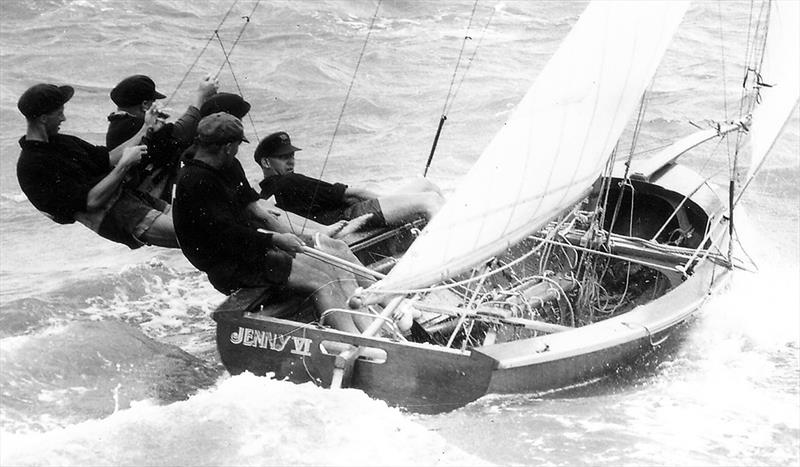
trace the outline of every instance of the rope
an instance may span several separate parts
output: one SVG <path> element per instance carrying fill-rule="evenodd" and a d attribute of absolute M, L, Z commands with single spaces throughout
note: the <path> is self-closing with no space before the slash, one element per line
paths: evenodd
<path fill-rule="evenodd" d="M 217 26 L 201 51 L 196 57 L 192 64 L 182 77 L 175 89 L 167 99 L 165 102 L 164 106 L 167 107 L 174 97 L 198 62 L 201 57 L 205 52 L 210 44 L 216 36 L 218 31 L 222 26 L 238 2 L 240 0 L 234 0 L 234 1 Z"/>
<path fill-rule="evenodd" d="M 418 289 L 380 289 L 379 293 L 386 295 L 407 295 L 452 289 L 458 287 L 477 281 L 482 280 L 493 275 L 500 273 L 525 260 L 532 255 L 539 252 L 545 245 L 547 238 L 553 238 L 565 223 L 567 218 L 565 218 L 552 228 L 545 238 L 538 238 L 534 240 L 541 242 L 528 252 L 508 263 L 504 264 L 500 267 L 489 271 L 480 275 L 456 282 L 456 281 L 441 285 Z"/>
<path fill-rule="evenodd" d="M 374 13 L 360 53 L 340 111 L 328 149 L 324 159 L 319 178 L 321 178 L 324 173 L 344 114 L 356 77 L 374 26 L 382 1 L 383 0 L 379 0 Z M 301 228 L 301 232 L 305 230 L 306 223 L 311 214 L 311 203 Z M 315 199 L 319 187 L 317 184 L 312 195 L 312 200 Z"/>

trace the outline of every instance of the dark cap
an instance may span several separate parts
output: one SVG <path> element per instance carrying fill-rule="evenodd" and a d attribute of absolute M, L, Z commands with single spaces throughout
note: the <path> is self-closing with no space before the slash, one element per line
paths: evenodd
<path fill-rule="evenodd" d="M 75 90 L 70 86 L 58 86 L 51 84 L 37 84 L 26 90 L 19 99 L 17 105 L 19 110 L 27 119 L 31 120 L 37 117 L 53 111 L 59 108 L 72 98 Z"/>
<path fill-rule="evenodd" d="M 120 107 L 128 107 L 140 104 L 144 101 L 162 99 L 167 97 L 155 90 L 155 84 L 152 79 L 144 75 L 134 75 L 124 79 L 114 87 L 110 93 L 110 97 L 115 104 Z"/>
<path fill-rule="evenodd" d="M 257 147 L 254 153 L 254 158 L 257 163 L 260 163 L 260 160 L 264 158 L 285 156 L 301 149 L 292 145 L 289 135 L 285 132 L 276 132 L 264 138 Z"/>
<path fill-rule="evenodd" d="M 197 138 L 201 145 L 221 144 L 240 141 L 249 142 L 244 135 L 242 122 L 233 115 L 223 112 L 217 112 L 201 119 L 197 127 Z"/>
<path fill-rule="evenodd" d="M 219 112 L 225 112 L 241 119 L 248 113 L 251 107 L 249 103 L 245 101 L 242 97 L 236 94 L 222 92 L 214 95 L 204 102 L 200 109 L 201 118 Z"/>

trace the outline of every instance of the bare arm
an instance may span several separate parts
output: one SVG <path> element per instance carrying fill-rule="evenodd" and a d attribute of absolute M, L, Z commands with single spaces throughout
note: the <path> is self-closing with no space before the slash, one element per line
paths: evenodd
<path fill-rule="evenodd" d="M 260 199 L 247 204 L 247 210 L 250 215 L 265 222 L 269 231 L 280 233 L 288 233 L 292 231 L 285 223 L 280 220 L 280 214 L 272 208 L 266 200 Z"/>
<path fill-rule="evenodd" d="M 305 234 L 310 235 L 317 232 L 333 238 L 350 232 L 345 229 L 349 222 L 343 220 L 329 226 L 321 224 L 287 211 L 282 212 L 276 208 L 267 200 L 260 199 L 251 203 L 247 208 L 251 215 L 266 222 L 269 231 L 280 233 L 284 233 Z M 352 227 L 358 229 L 365 220 L 363 219 Z"/>
<path fill-rule="evenodd" d="M 205 101 L 216 93 L 219 85 L 217 80 L 209 75 L 202 80 L 197 89 L 195 101 L 179 119 L 174 124 L 174 128 L 172 134 L 174 138 L 183 144 L 187 145 L 191 144 L 195 136 L 198 123 L 201 118 L 200 109 Z"/>
<path fill-rule="evenodd" d="M 207 99 L 216 94 L 219 87 L 219 83 L 217 79 L 210 75 L 207 75 L 201 82 L 198 86 L 196 97 L 195 105 L 199 110 Z"/>
<path fill-rule="evenodd" d="M 119 188 L 128 170 L 139 162 L 142 156 L 147 150 L 146 146 L 140 145 L 121 150 L 121 156 L 116 164 L 108 175 L 107 175 L 90 190 L 87 196 L 87 211 L 93 211 L 102 208 L 109 201 Z"/>

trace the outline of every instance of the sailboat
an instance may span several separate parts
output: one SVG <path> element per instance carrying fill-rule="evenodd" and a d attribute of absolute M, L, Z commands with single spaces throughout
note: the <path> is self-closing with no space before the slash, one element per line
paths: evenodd
<path fill-rule="evenodd" d="M 309 382 L 331 388 L 349 387 L 415 412 L 432 413 L 456 409 L 487 394 L 534 393 L 566 388 L 602 377 L 653 352 L 683 323 L 690 319 L 744 262 L 732 254 L 733 213 L 744 189 L 750 184 L 798 103 L 800 75 L 799 3 L 792 1 L 764 1 L 749 60 L 740 120 L 720 122 L 678 140 L 645 160 L 622 155 L 618 145 L 627 124 L 635 117 L 662 58 L 687 9 L 688 1 L 656 2 L 600 1 L 591 2 L 523 99 L 437 215 L 413 238 L 407 251 L 385 271 L 370 267 L 369 245 L 352 246 L 378 280 L 350 300 L 361 308 L 334 312 L 374 313 L 373 325 L 360 335 L 333 330 L 300 298 L 266 288 L 242 289 L 231 296 L 214 311 L 220 357 L 230 373 L 252 372 L 298 383 Z M 751 155 L 749 171 L 741 184 L 733 176 L 726 192 L 681 163 L 699 144 L 735 137 L 737 152 L 748 135 Z M 392 317 L 399 307 L 415 310 L 411 335 L 399 333 Z M 474 188 L 490 186 L 491 194 Z"/>

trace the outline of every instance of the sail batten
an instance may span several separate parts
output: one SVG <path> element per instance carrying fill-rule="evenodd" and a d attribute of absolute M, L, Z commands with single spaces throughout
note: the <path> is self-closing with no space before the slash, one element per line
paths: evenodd
<path fill-rule="evenodd" d="M 670 0 L 650 2 L 604 1 L 590 4 L 504 126 L 493 139 L 445 205 L 386 278 L 367 289 L 367 295 L 424 287 L 457 275 L 495 256 L 540 228 L 556 216 L 585 197 L 603 170 L 618 139 L 636 108 L 688 6 L 688 2 Z"/>

